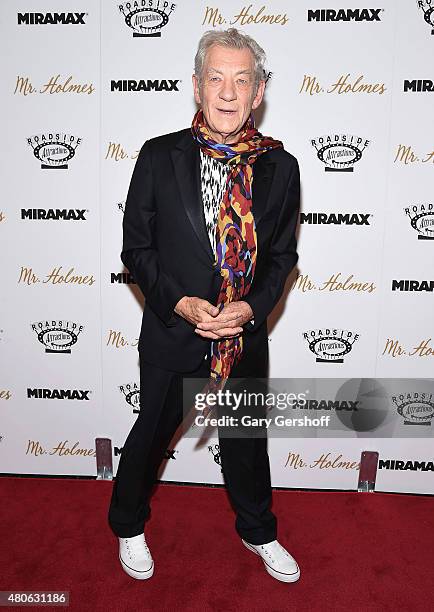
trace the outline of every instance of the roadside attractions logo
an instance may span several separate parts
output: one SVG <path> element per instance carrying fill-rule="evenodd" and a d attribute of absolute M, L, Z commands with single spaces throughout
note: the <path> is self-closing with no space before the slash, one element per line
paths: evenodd
<path fill-rule="evenodd" d="M 323 329 L 309 330 L 302 334 L 308 345 L 309 350 L 316 356 L 316 362 L 323 363 L 344 363 L 344 357 L 352 351 L 354 343 L 359 339 L 359 334 L 349 330 L 322 328 Z"/>
<path fill-rule="evenodd" d="M 123 394 L 125 401 L 132 409 L 132 414 L 138 414 L 140 411 L 140 390 L 139 385 L 135 382 L 127 383 L 119 386 L 119 391 Z"/>
<path fill-rule="evenodd" d="M 72 321 L 60 320 L 47 320 L 36 322 L 31 324 L 31 328 L 35 332 L 37 339 L 45 348 L 45 353 L 71 353 L 71 348 L 77 343 L 79 335 L 83 331 L 84 326 Z"/>
<path fill-rule="evenodd" d="M 423 16 L 424 20 L 431 28 L 431 35 L 434 35 L 434 4 L 433 0 L 418 0 L 417 4 L 419 8 L 423 11 Z"/>
<path fill-rule="evenodd" d="M 221 470 L 222 471 L 223 471 L 221 467 L 221 455 L 220 446 L 219 444 L 215 444 L 213 445 L 209 445 L 208 448 L 208 452 L 211 453 L 213 460 L 216 464 L 220 466 Z"/>
<path fill-rule="evenodd" d="M 431 426 L 434 415 L 434 397 L 432 393 L 422 392 L 423 393 L 413 392 L 411 393 L 400 394 L 392 397 L 392 401 L 396 406 L 398 414 L 403 418 L 405 425 L 414 425 Z"/>
<path fill-rule="evenodd" d="M 434 205 L 430 202 L 425 204 L 416 204 L 404 208 L 404 213 L 409 217 L 411 226 L 417 233 L 418 240 L 434 240 Z"/>
<path fill-rule="evenodd" d="M 28 145 L 32 148 L 33 154 L 41 163 L 41 169 L 68 169 L 68 163 L 75 155 L 77 147 L 81 144 L 82 138 L 72 135 L 64 133 L 47 133 L 49 132 L 29 137 L 27 140 Z"/>
<path fill-rule="evenodd" d="M 325 172 L 353 172 L 355 164 L 362 158 L 362 154 L 369 145 L 370 141 L 362 137 L 346 134 L 333 134 L 318 137 L 311 139 L 311 145 L 315 148 L 318 158 L 325 166 Z"/>
<path fill-rule="evenodd" d="M 161 29 L 166 26 L 172 13 L 176 9 L 176 4 L 165 0 L 137 0 L 133 2 L 125 2 L 117 6 L 124 19 L 127 26 L 132 29 L 134 38 L 139 37 L 161 37 Z"/>

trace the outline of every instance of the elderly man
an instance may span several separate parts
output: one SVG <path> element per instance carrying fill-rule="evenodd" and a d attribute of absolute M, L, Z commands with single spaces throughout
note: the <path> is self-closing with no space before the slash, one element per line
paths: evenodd
<path fill-rule="evenodd" d="M 124 445 L 114 485 L 109 512 L 109 524 L 119 539 L 119 557 L 124 571 L 136 579 L 147 579 L 153 575 L 154 563 L 144 535 L 144 525 L 150 514 L 149 498 L 160 465 L 172 437 L 183 419 L 182 398 L 182 377 L 204 377 L 217 386 L 234 377 L 267 377 L 268 364 L 267 317 L 281 296 L 286 278 L 298 260 L 295 233 L 299 208 L 299 170 L 296 158 L 284 150 L 282 142 L 262 135 L 255 127 L 252 113 L 261 103 L 265 91 L 264 51 L 252 38 L 234 29 L 206 32 L 199 41 L 193 77 L 194 96 L 199 107 L 189 128 L 147 140 L 140 151 L 131 180 L 124 216 L 122 261 L 131 272 L 146 299 L 139 341 L 140 373 L 140 412 Z M 227 490 L 236 512 L 235 529 L 245 547 L 261 557 L 269 574 L 280 581 L 295 582 L 301 574 L 297 563 L 277 540 L 277 520 L 270 508 L 272 497 L 266 437 L 219 437 L 222 472 Z"/>

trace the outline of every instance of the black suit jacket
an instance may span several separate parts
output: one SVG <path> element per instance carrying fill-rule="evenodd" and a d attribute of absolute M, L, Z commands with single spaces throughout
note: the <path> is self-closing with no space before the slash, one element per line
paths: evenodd
<path fill-rule="evenodd" d="M 123 222 L 123 243 L 121 259 L 146 297 L 139 340 L 139 350 L 142 358 L 159 367 L 180 372 L 188 372 L 197 368 L 209 348 L 210 340 L 198 336 L 194 331 L 194 326 L 174 312 L 175 305 L 184 295 L 201 297 L 216 305 L 222 277 L 213 265 L 213 254 L 206 229 L 201 192 L 199 148 L 192 137 L 190 127 L 179 131 L 154 138 L 145 142 L 136 161 L 126 201 Z M 253 164 L 252 209 L 257 231 L 258 248 L 255 274 L 249 294 L 243 299 L 250 304 L 254 314 L 254 323 L 245 324 L 243 356 L 236 376 L 265 376 L 264 369 L 268 362 L 268 343 L 267 318 L 282 294 L 286 278 L 298 259 L 295 233 L 299 209 L 300 180 L 298 163 L 294 156 L 280 148 L 263 153 Z"/>

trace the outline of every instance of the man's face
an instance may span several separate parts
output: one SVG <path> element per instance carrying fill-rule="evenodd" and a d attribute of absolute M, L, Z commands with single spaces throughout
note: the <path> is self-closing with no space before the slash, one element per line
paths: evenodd
<path fill-rule="evenodd" d="M 219 143 L 233 143 L 238 141 L 240 131 L 252 110 L 256 109 L 261 103 L 265 87 L 265 81 L 260 81 L 257 92 L 254 91 L 254 63 L 252 54 L 249 49 L 234 49 L 215 44 L 210 47 L 206 55 L 203 68 L 201 88 L 195 75 L 193 75 L 193 83 L 195 99 L 202 108 L 204 116 L 212 137 Z"/>

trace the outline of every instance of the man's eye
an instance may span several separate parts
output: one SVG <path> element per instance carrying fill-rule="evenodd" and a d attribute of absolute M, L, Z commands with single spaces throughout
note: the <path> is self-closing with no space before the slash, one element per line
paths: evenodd
<path fill-rule="evenodd" d="M 246 84 L 247 84 L 247 80 L 241 79 L 239 79 L 238 82 L 243 85 Z"/>
<path fill-rule="evenodd" d="M 211 82 L 212 81 L 216 81 L 219 80 L 219 77 L 210 77 Z"/>

